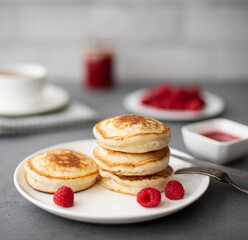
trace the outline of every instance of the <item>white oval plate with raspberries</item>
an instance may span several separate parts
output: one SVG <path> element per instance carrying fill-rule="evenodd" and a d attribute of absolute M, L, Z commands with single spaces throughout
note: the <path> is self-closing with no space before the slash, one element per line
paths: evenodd
<path fill-rule="evenodd" d="M 142 89 L 137 91 L 136 91 L 129 94 L 124 98 L 123 103 L 124 107 L 131 113 L 142 114 L 162 120 L 175 121 L 191 121 L 200 120 L 212 117 L 221 114 L 225 108 L 225 104 L 223 100 L 219 97 L 211 93 L 206 91 L 202 91 L 203 98 L 206 104 L 202 110 L 197 111 L 175 110 L 158 109 L 158 108 L 146 106 L 141 103 L 141 100 L 147 90 L 148 89 Z"/>
<path fill-rule="evenodd" d="M 86 190 L 74 194 L 74 205 L 69 208 L 58 207 L 53 201 L 53 194 L 44 193 L 37 191 L 30 187 L 25 178 L 24 162 L 32 156 L 49 149 L 62 148 L 68 148 L 73 150 L 80 151 L 92 157 L 93 150 L 97 145 L 96 140 L 83 140 L 82 141 L 68 142 L 47 148 L 33 154 L 22 161 L 17 167 L 14 174 L 14 182 L 17 189 L 23 197 L 38 207 L 43 209 L 53 214 L 66 218 L 85 222 L 107 224 L 120 224 L 140 222 L 161 218 L 174 213 L 190 205 L 202 196 L 208 188 L 210 182 L 209 177 L 201 175 L 176 175 L 174 179 L 181 182 L 185 190 L 185 194 L 183 198 L 179 200 L 170 200 L 166 198 L 164 192 L 161 193 L 162 197 L 160 204 L 158 206 L 151 208 L 142 207 L 136 200 L 136 196 L 120 193 L 105 189 L 101 185 L 97 184 Z M 190 166 L 190 164 L 171 157 L 170 164 L 175 170 L 179 168 Z M 189 156 L 184 153 L 172 148 L 170 152 L 187 156 Z"/>

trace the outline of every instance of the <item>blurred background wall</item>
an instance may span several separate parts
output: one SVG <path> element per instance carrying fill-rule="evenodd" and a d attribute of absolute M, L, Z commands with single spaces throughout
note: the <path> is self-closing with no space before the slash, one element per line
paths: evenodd
<path fill-rule="evenodd" d="M 19 62 L 34 62 L 43 64 L 49 69 L 49 78 L 55 81 L 80 81 L 82 77 L 82 53 L 81 49 L 85 40 L 96 37 L 111 40 L 115 47 L 117 55 L 117 73 L 118 81 L 151 81 L 169 79 L 177 81 L 217 81 L 221 82 L 244 81 L 248 80 L 248 0 L 0 0 L 0 63 Z"/>

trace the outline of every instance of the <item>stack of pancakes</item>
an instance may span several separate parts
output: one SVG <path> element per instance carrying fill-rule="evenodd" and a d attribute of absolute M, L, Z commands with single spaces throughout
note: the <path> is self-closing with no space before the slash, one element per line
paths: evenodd
<path fill-rule="evenodd" d="M 160 121 L 144 116 L 131 114 L 133 115 L 124 115 L 104 120 L 95 125 L 93 132 L 98 141 L 99 146 L 95 148 L 93 153 L 95 161 L 99 166 L 100 179 L 99 182 L 106 188 L 116 191 L 135 195 L 144 188 L 149 187 L 155 188 L 162 192 L 164 190 L 166 183 L 172 179 L 174 174 L 173 170 L 169 165 L 170 151 L 168 145 L 171 139 L 171 135 L 169 127 Z"/>

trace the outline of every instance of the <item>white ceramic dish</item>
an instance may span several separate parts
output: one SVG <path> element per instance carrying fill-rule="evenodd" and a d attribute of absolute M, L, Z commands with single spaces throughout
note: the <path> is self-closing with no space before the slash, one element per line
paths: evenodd
<path fill-rule="evenodd" d="M 203 95 L 206 105 L 201 111 L 176 111 L 159 109 L 142 105 L 141 102 L 142 97 L 147 90 L 148 89 L 143 89 L 131 93 L 126 96 L 123 101 L 124 106 L 129 112 L 134 113 L 147 115 L 161 120 L 180 121 L 185 121 L 198 120 L 212 117 L 217 115 L 223 112 L 225 105 L 223 100 L 217 96 L 209 92 L 203 91 Z"/>
<path fill-rule="evenodd" d="M 248 153 L 248 126 L 226 119 L 218 118 L 210 120 L 203 121 L 187 125 L 182 128 L 183 141 L 188 150 L 196 155 L 218 163 L 223 164 L 239 158 L 240 157 Z M 204 136 L 200 134 L 202 133 L 212 131 L 218 130 L 237 137 L 241 139 L 225 142 L 220 142 Z"/>
<path fill-rule="evenodd" d="M 29 156 L 20 163 L 16 169 L 14 175 L 14 182 L 17 189 L 24 198 L 39 207 L 53 214 L 66 218 L 85 222 L 109 224 L 120 224 L 146 221 L 163 217 L 178 211 L 188 206 L 202 196 L 207 189 L 209 184 L 209 177 L 201 175 L 179 175 L 174 177 L 182 183 L 185 189 L 185 195 L 183 199 L 175 201 L 167 199 L 162 192 L 162 200 L 159 206 L 152 208 L 145 208 L 139 205 L 136 201 L 136 197 L 132 195 L 124 194 L 111 191 L 104 188 L 100 185 L 96 183 L 93 187 L 81 192 L 75 193 L 74 200 L 74 206 L 70 208 L 64 208 L 57 206 L 53 203 L 53 195 L 36 191 L 29 186 L 25 178 L 24 165 L 25 161 L 31 156 Z M 38 152 L 46 151 L 47 149 L 62 148 L 68 148 L 82 152 L 92 157 L 93 150 L 97 145 L 96 140 L 84 140 L 60 144 L 44 149 Z M 174 169 L 182 168 L 190 165 L 189 164 L 177 159 L 171 158 L 171 164 Z M 185 154 L 172 148 L 171 151 L 180 154 L 185 155 Z"/>
<path fill-rule="evenodd" d="M 56 110 L 61 108 L 67 105 L 70 100 L 70 97 L 67 91 L 60 87 L 55 85 L 49 84 L 48 84 L 44 87 L 43 91 L 42 96 L 40 101 L 35 104 L 30 105 L 30 104 L 26 105 L 16 106 L 0 105 L 0 115 L 5 116 L 10 116 L 14 117 L 18 116 L 29 115 L 39 114 Z"/>
<path fill-rule="evenodd" d="M 32 104 L 37 103 L 41 100 L 44 81 L 47 75 L 47 69 L 43 66 L 38 64 L 28 63 L 21 63 L 17 64 L 8 64 L 0 66 L 0 106 L 16 106 L 16 107 L 28 104 Z"/>

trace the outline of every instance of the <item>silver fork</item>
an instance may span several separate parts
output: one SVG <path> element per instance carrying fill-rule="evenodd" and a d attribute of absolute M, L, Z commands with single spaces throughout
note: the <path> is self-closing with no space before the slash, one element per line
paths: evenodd
<path fill-rule="evenodd" d="M 217 169 L 206 167 L 188 167 L 190 168 L 185 168 L 179 169 L 175 171 L 175 174 L 200 174 L 209 176 L 214 178 L 222 182 L 226 183 L 243 192 L 248 194 L 248 189 L 241 187 L 232 181 L 227 173 L 223 171 Z"/>

